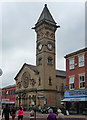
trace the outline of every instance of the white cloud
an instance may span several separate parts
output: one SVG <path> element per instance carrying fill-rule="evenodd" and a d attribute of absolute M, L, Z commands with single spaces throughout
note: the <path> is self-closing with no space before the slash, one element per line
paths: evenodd
<path fill-rule="evenodd" d="M 37 2 L 21 2 L 17 3 L 15 2 L 13 3 L 3 3 L 2 10 L 2 16 L 3 20 L 2 25 L 2 36 L 3 64 L 3 70 L 4 72 L 2 78 L 3 82 L 3 86 L 13 83 L 14 79 L 15 76 L 18 71 L 25 62 L 31 64 L 35 64 L 36 58 L 36 35 L 35 31 L 31 29 L 36 23 L 41 13 L 44 6 L 44 3 L 40 2 L 36 3 Z M 65 66 L 64 55 L 71 52 L 81 48 L 84 47 L 85 43 L 84 30 L 85 32 L 85 25 L 84 21 L 85 17 L 84 13 L 85 7 L 84 1 L 83 3 L 76 2 L 78 3 L 71 3 L 59 2 L 61 3 L 55 2 L 47 2 L 49 3 L 46 2 L 50 11 L 51 12 L 54 19 L 57 23 L 58 24 L 60 24 L 61 28 L 57 30 L 56 35 L 56 68 L 59 69 L 65 69 Z"/>

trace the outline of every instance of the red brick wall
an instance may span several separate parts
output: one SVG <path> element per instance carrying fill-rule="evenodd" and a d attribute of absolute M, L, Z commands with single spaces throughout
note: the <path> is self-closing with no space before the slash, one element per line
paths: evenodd
<path fill-rule="evenodd" d="M 66 59 L 66 80 L 67 90 L 69 90 L 69 76 L 75 75 L 75 79 L 74 84 L 75 82 L 74 86 L 75 84 L 74 89 L 76 89 L 74 90 L 79 89 L 79 74 L 84 73 L 86 72 L 85 76 L 86 74 L 85 79 L 85 83 L 86 81 L 85 87 L 87 88 L 87 52 L 84 57 L 85 57 L 85 66 L 81 67 L 79 67 L 78 62 L 78 54 L 77 56 L 73 56 L 74 59 L 74 69 L 70 70 L 69 69 L 69 58 Z M 77 62 L 77 65 L 75 65 L 76 64 Z"/>
<path fill-rule="evenodd" d="M 87 89 L 87 51 L 85 54 L 85 86 Z"/>
<path fill-rule="evenodd" d="M 11 88 L 6 88 L 4 89 L 3 87 L 2 92 L 4 92 L 4 94 L 2 94 L 2 99 L 9 99 L 10 101 L 14 101 L 15 103 L 15 94 L 14 93 L 15 87 Z M 13 89 L 13 95 L 12 92 L 11 93 L 10 95 L 9 92 L 10 90 L 11 92 Z M 8 91 L 8 94 L 6 96 L 6 91 Z"/>

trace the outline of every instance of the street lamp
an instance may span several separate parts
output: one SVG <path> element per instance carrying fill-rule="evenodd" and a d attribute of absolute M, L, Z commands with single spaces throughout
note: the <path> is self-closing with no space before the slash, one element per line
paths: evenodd
<path fill-rule="evenodd" d="M 35 120 L 36 120 L 36 94 L 34 97 L 35 109 Z"/>
<path fill-rule="evenodd" d="M 35 115 L 34 113 L 35 120 L 36 120 L 36 95 L 33 95 L 32 100 L 32 106 L 34 106 L 34 111 Z"/>

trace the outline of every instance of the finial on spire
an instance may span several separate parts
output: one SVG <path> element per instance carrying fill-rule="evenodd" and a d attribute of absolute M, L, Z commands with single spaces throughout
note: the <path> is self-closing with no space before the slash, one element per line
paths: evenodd
<path fill-rule="evenodd" d="M 45 7 L 47 7 L 47 4 L 45 4 Z"/>

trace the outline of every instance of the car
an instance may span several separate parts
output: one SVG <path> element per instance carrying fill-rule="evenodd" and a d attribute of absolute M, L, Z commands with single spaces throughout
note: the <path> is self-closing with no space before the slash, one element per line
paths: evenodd
<path fill-rule="evenodd" d="M 48 109 L 45 107 L 46 108 L 42 108 L 41 111 L 42 114 L 46 113 L 47 114 L 48 113 Z"/>
<path fill-rule="evenodd" d="M 50 107 L 43 107 L 45 108 L 41 109 L 41 113 L 43 113 L 44 115 L 44 113 L 48 114 L 49 109 L 53 109 L 53 113 L 57 114 L 57 107 L 53 106 L 48 106 Z"/>

